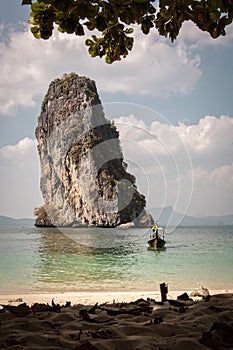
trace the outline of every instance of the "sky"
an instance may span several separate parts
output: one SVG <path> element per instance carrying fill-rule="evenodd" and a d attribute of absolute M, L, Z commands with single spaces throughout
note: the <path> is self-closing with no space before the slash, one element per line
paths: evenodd
<path fill-rule="evenodd" d="M 190 22 L 184 24 L 177 41 L 173 44 L 167 39 L 161 38 L 155 30 L 146 36 L 141 33 L 135 28 L 134 36 L 135 40 L 134 49 L 125 60 L 108 65 L 102 59 L 89 57 L 83 38 L 56 32 L 49 40 L 37 40 L 32 35 L 27 21 L 29 17 L 29 6 L 21 6 L 21 0 L 0 0 L 0 7 L 0 167 L 0 214 L 17 218 L 22 217 L 33 217 L 33 209 L 43 203 L 39 185 L 40 171 L 35 136 L 35 130 L 42 101 L 50 82 L 66 73 L 72 72 L 89 77 L 95 81 L 107 118 L 114 119 L 119 132 L 124 156 L 128 164 L 128 170 L 136 176 L 138 189 L 146 195 L 148 208 L 171 206 L 179 213 L 197 216 L 233 214 L 233 101 L 232 88 L 233 26 L 228 27 L 226 36 L 215 40 L 199 30 Z"/>

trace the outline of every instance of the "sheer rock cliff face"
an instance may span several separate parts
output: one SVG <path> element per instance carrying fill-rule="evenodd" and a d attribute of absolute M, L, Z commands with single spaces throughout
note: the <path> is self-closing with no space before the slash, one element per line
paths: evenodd
<path fill-rule="evenodd" d="M 36 131 L 41 169 L 41 189 L 45 205 L 41 208 L 35 209 L 36 221 L 36 226 L 73 226 L 87 225 L 113 227 L 133 221 L 136 226 L 149 226 L 154 223 L 152 217 L 145 212 L 145 197 L 137 191 L 134 176 L 127 172 L 120 146 L 118 133 L 114 125 L 105 118 L 101 104 L 94 81 L 73 73 L 65 75 L 62 79 L 57 79 L 52 82 L 43 101 Z"/>

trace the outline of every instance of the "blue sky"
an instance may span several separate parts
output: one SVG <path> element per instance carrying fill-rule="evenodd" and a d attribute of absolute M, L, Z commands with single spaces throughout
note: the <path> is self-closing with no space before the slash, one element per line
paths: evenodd
<path fill-rule="evenodd" d="M 90 58 L 82 38 L 57 33 L 48 41 L 36 40 L 31 36 L 27 22 L 29 11 L 29 6 L 22 7 L 20 0 L 0 0 L 0 64 L 1 70 L 0 93 L 0 191 L 1 197 L 0 214 L 16 217 L 32 217 L 34 207 L 42 203 L 39 187 L 39 167 L 34 134 L 42 100 L 48 88 L 50 81 L 69 72 L 75 72 L 95 80 L 107 117 L 115 119 L 121 135 L 123 151 L 129 164 L 129 170 L 136 175 L 139 188 L 146 194 L 148 207 L 167 205 L 172 205 L 177 211 L 195 215 L 221 215 L 233 213 L 233 114 L 232 89 L 233 25 L 229 28 L 226 37 L 214 40 L 190 23 L 184 25 L 178 40 L 172 45 L 168 40 L 159 37 L 156 31 L 145 37 L 135 29 L 135 47 L 127 59 L 109 66 L 105 64 L 103 60 Z M 130 147 L 136 143 L 138 147 Z M 164 144 L 168 152 L 164 152 Z M 143 169 L 143 176 L 139 169 Z"/>

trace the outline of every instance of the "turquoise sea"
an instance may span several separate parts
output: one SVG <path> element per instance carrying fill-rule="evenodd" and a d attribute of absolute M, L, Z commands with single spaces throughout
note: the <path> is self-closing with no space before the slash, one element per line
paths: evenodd
<path fill-rule="evenodd" d="M 167 249 L 160 251 L 148 250 L 147 241 L 150 232 L 146 229 L 104 229 L 100 228 L 82 229 L 62 229 L 64 230 L 30 227 L 0 227 L 0 293 L 17 293 L 81 291 L 158 291 L 159 283 L 166 282 L 169 286 L 169 290 L 192 290 L 202 285 L 210 290 L 223 289 L 221 290 L 233 289 L 233 226 L 224 226 L 220 227 L 181 227 L 165 235 Z"/>

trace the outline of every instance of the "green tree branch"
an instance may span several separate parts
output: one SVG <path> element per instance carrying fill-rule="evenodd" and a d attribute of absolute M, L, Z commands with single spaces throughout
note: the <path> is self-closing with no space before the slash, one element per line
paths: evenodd
<path fill-rule="evenodd" d="M 202 0 L 198 1 L 184 0 L 161 0 L 157 1 L 139 0 L 111 0 L 107 1 L 99 0 L 94 1 L 66 0 L 22 0 L 22 5 L 29 5 L 31 8 L 29 23 L 31 24 L 31 30 L 35 38 L 49 39 L 53 35 L 54 24 L 58 25 L 58 30 L 64 33 L 72 34 L 74 33 L 79 36 L 84 36 L 86 27 L 89 31 L 96 30 L 101 33 L 99 37 L 95 35 L 85 41 L 91 57 L 105 57 L 105 61 L 110 64 L 127 56 L 132 49 L 134 40 L 132 36 L 133 30 L 130 25 L 138 25 L 144 34 L 148 34 L 152 28 L 156 28 L 161 36 L 169 37 L 172 42 L 176 39 L 184 22 L 189 20 L 196 24 L 200 30 L 208 32 L 213 39 L 226 34 L 225 29 L 232 22 L 233 14 L 233 0 Z M 157 2 L 157 12 L 155 7 Z"/>

